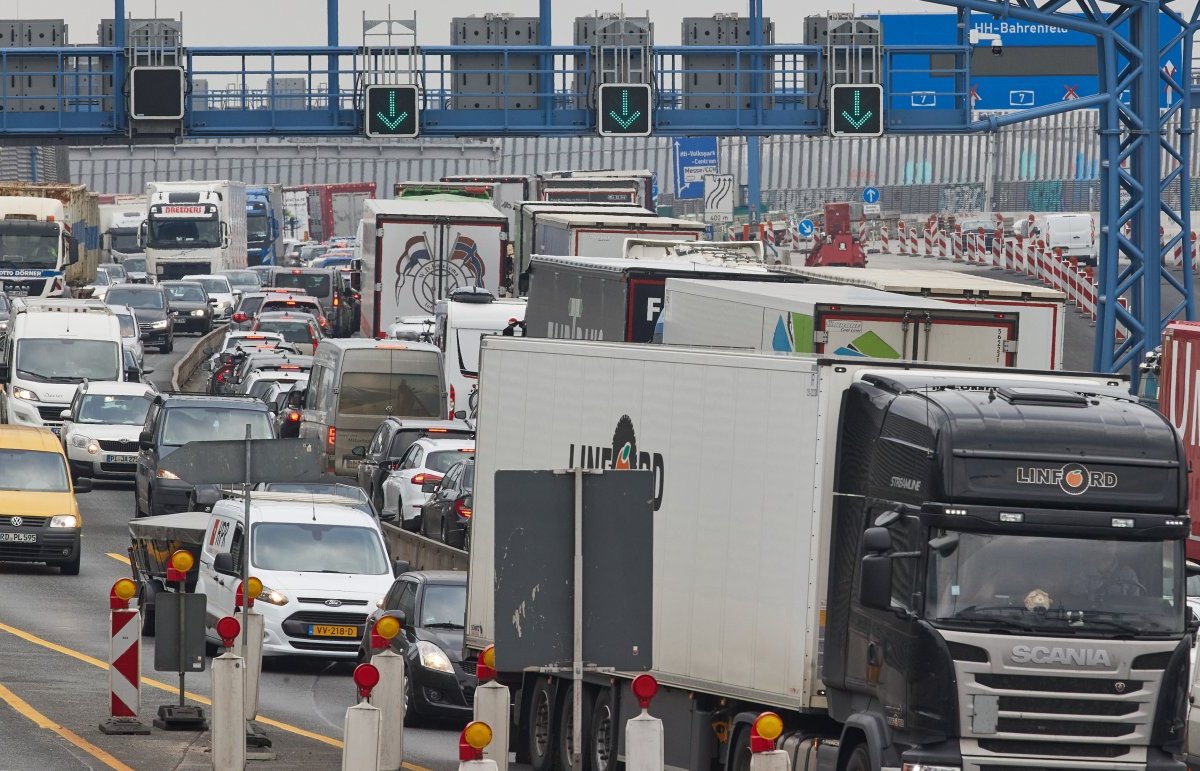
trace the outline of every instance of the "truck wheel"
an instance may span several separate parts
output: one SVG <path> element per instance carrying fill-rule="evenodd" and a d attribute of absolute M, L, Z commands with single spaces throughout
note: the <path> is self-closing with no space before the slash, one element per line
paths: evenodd
<path fill-rule="evenodd" d="M 588 692 L 584 689 L 582 701 L 581 761 L 578 766 L 572 763 L 572 752 L 574 748 L 572 738 L 573 713 L 572 704 L 572 693 L 575 686 L 572 685 L 563 690 L 563 696 L 560 700 L 555 747 L 558 756 L 556 768 L 562 771 L 580 771 L 590 768 L 590 759 L 587 750 L 591 745 L 590 729 L 592 724 L 592 701 Z"/>
<path fill-rule="evenodd" d="M 554 684 L 549 678 L 540 677 L 534 683 L 530 697 L 529 713 L 527 721 L 530 764 L 534 771 L 552 771 L 554 754 Z"/>
<path fill-rule="evenodd" d="M 867 746 L 865 743 L 859 743 L 853 750 L 848 759 L 845 767 L 845 771 L 873 771 Z"/>
<path fill-rule="evenodd" d="M 142 631 L 142 636 L 153 637 L 155 633 L 155 606 L 153 600 L 157 592 L 153 581 L 140 582 L 138 601 L 138 608 L 141 612 L 143 618 Z"/>
<path fill-rule="evenodd" d="M 747 725 L 742 727 L 738 732 L 731 748 L 727 768 L 731 771 L 749 771 L 751 761 L 750 740 L 751 727 Z"/>
<path fill-rule="evenodd" d="M 604 687 L 597 695 L 592 710 L 589 750 L 587 754 L 593 771 L 613 771 L 617 766 L 617 731 L 615 710 L 612 690 Z"/>

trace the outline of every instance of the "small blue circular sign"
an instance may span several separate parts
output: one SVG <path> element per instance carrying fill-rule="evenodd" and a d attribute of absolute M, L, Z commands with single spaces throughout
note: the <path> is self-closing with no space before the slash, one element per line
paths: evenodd
<path fill-rule="evenodd" d="M 879 189 L 875 187 L 868 187 L 864 189 L 862 196 L 864 202 L 870 204 L 878 203 L 881 196 Z"/>
<path fill-rule="evenodd" d="M 804 237 L 808 237 L 814 234 L 814 225 L 812 221 L 808 219 L 804 219 L 799 222 L 797 226 L 799 234 Z"/>

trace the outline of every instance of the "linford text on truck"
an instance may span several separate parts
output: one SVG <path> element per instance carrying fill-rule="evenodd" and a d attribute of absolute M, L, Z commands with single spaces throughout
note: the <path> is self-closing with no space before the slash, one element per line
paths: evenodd
<path fill-rule="evenodd" d="M 283 217 L 283 191 L 281 186 L 277 184 L 247 187 L 247 239 L 248 251 L 247 262 L 248 266 L 263 265 L 281 265 L 280 255 L 282 232 L 281 221 Z"/>
<path fill-rule="evenodd" d="M 504 623 L 528 650 L 545 650 L 534 606 L 524 615 L 496 611 L 495 473 L 502 469 L 635 468 L 653 471 L 652 640 L 647 669 L 661 684 L 651 712 L 664 723 L 668 769 L 748 769 L 751 721 L 765 709 L 780 714 L 785 727 L 779 743 L 795 767 L 836 771 L 1071 769 L 1176 769 L 1182 742 L 1192 633 L 1185 597 L 1186 461 L 1178 435 L 1161 415 L 1128 395 L 1128 382 L 1115 376 L 1040 373 L 684 348 L 486 336 L 483 340 L 466 637 L 467 648 L 481 651 Z M 505 670 L 505 649 L 494 651 L 500 680 L 513 689 L 515 749 L 536 768 L 560 767 L 570 744 L 571 674 Z M 583 757 L 619 758 L 620 725 L 640 712 L 630 689 L 632 672 L 584 673 Z"/>
<path fill-rule="evenodd" d="M 8 336 L 3 339 L 3 353 L 0 357 L 0 383 L 4 386 L 0 394 L 0 422 L 30 423 L 21 416 L 28 413 L 30 407 L 36 409 L 44 425 L 58 434 L 62 424 L 61 414 L 74 398 L 78 384 L 84 380 L 99 381 L 121 381 L 124 374 L 122 340 L 119 320 L 102 301 L 58 298 L 30 298 L 14 301 Z"/>
<path fill-rule="evenodd" d="M 500 293 L 502 257 L 506 251 L 508 235 L 508 218 L 489 203 L 467 199 L 457 201 L 389 200 L 372 200 L 365 201 L 362 210 L 362 332 L 373 337 L 383 336 L 395 317 L 418 315 L 433 315 L 437 302 L 458 287 L 483 288 L 498 297 Z"/>
<path fill-rule="evenodd" d="M 81 185 L 46 185 L 6 183 L 0 185 L 0 290 L 12 296 L 57 297 L 70 295 L 70 286 L 85 286 L 94 280 L 98 259 L 99 219 L 97 196 Z"/>
<path fill-rule="evenodd" d="M 225 270 L 247 267 L 246 185 L 238 181 L 182 181 L 178 182 L 151 182 L 147 184 L 148 214 L 142 226 L 140 241 L 145 248 L 148 273 L 158 280 L 171 280 L 194 274 L 213 274 Z"/>

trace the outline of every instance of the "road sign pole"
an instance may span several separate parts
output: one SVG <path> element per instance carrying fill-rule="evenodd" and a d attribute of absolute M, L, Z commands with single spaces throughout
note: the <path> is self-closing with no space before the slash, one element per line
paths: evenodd
<path fill-rule="evenodd" d="M 747 190 L 751 224 L 756 224 L 759 220 L 761 209 L 761 162 L 762 158 L 760 137 L 750 135 L 747 139 Z"/>

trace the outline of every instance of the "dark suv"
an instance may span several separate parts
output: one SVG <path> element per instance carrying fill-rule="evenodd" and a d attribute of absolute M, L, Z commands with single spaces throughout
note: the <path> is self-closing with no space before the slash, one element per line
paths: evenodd
<path fill-rule="evenodd" d="M 156 285 L 139 285 L 123 284 L 112 287 L 105 297 L 106 304 L 114 306 L 128 306 L 132 309 L 138 324 L 141 339 L 147 346 L 153 345 L 158 347 L 161 353 L 169 353 L 173 350 L 174 328 L 171 303 L 165 290 Z"/>
<path fill-rule="evenodd" d="M 400 461 L 410 446 L 419 439 L 427 436 L 444 439 L 474 439 L 475 431 L 461 421 L 408 419 L 391 417 L 384 420 L 377 430 L 368 446 L 354 448 L 352 453 L 362 459 L 357 468 L 357 481 L 359 486 L 365 490 L 378 511 L 383 511 L 383 500 L 382 485 L 390 473 L 398 469 Z"/>
<path fill-rule="evenodd" d="M 197 441 L 241 440 L 245 438 L 245 425 L 251 425 L 251 439 L 274 439 L 271 415 L 262 401 L 248 397 L 221 397 L 195 394 L 163 393 L 156 396 L 149 409 L 144 427 L 139 437 L 140 450 L 137 462 L 135 492 L 135 517 L 150 516 L 190 510 L 193 505 L 196 486 L 207 480 L 187 481 L 160 466 L 161 461 L 182 445 Z"/>

